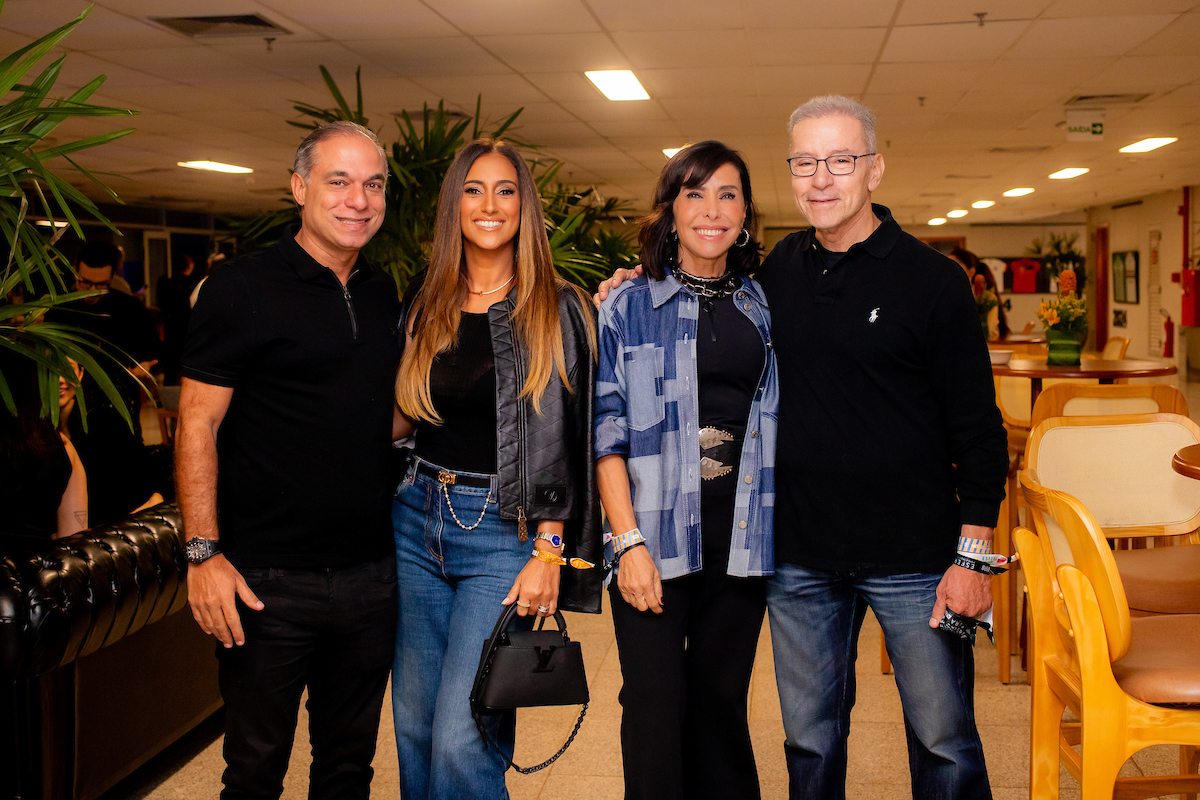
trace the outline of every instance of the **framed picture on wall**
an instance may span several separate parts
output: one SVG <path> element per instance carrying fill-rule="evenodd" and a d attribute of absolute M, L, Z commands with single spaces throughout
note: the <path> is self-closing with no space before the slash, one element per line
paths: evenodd
<path fill-rule="evenodd" d="M 1139 251 L 1133 250 L 1116 252 L 1112 253 L 1112 282 L 1114 303 L 1139 304 Z"/>

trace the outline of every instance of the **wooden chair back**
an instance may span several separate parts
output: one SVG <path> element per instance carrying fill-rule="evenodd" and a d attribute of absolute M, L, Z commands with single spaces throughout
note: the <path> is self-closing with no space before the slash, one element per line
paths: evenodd
<path fill-rule="evenodd" d="M 1130 341 L 1128 337 L 1114 336 L 1109 338 L 1101 352 L 1100 357 L 1105 360 L 1120 360 L 1125 358 Z"/>
<path fill-rule="evenodd" d="M 1190 416 L 1186 398 L 1180 390 L 1169 384 L 1117 385 L 1082 384 L 1057 384 L 1044 388 L 1039 395 L 1032 414 L 1031 425 L 1035 426 L 1046 419 L 1061 416 L 1094 416 L 1124 414 L 1167 413 Z"/>
<path fill-rule="evenodd" d="M 1175 473 L 1170 464 L 1174 454 L 1183 447 L 1200 443 L 1200 427 L 1187 416 L 1160 413 L 1154 414 L 1060 417 L 1043 420 L 1031 430 L 1025 457 L 1026 470 L 1033 482 L 1075 497 L 1089 510 L 1109 537 L 1172 536 L 1190 534 L 1200 526 L 1200 482 Z"/>

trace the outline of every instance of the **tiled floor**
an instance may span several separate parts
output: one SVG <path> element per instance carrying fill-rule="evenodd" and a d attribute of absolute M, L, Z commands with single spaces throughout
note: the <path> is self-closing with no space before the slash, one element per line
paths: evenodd
<path fill-rule="evenodd" d="M 528 777 L 509 772 L 508 784 L 513 800 L 584 800 L 622 797 L 618 696 L 621 680 L 610 616 L 606 613 L 600 616 L 568 615 L 571 636 L 583 644 L 592 696 L 591 707 L 573 747 L 554 766 Z M 911 797 L 901 709 L 893 678 L 879 672 L 879 627 L 869 614 L 859 643 L 858 702 L 851 719 L 849 799 L 876 800 Z M 1013 684 L 998 683 L 995 649 L 984 639 L 977 646 L 976 710 L 996 800 L 1028 798 L 1028 746 L 1029 688 L 1014 658 Z M 111 792 L 104 800 L 166 800 L 170 798 L 216 798 L 220 787 L 221 760 L 219 730 L 212 726 L 186 741 Z M 787 797 L 787 777 L 782 754 L 783 733 L 774 678 L 770 638 L 764 625 L 751 687 L 750 721 L 764 799 L 775 800 Z M 574 708 L 528 710 L 519 714 L 517 763 L 542 761 L 558 748 L 576 719 Z M 388 799 L 398 797 L 397 767 L 389 713 L 385 713 L 380 730 L 373 796 Z M 1137 754 L 1126 764 L 1122 774 L 1163 774 L 1177 771 L 1178 750 L 1159 746 Z M 283 797 L 298 800 L 307 795 L 307 738 L 303 716 Z M 1200 384 L 1182 384 L 1196 419 L 1200 408 Z M 1076 783 L 1064 774 L 1061 797 L 1070 800 L 1080 797 Z"/>

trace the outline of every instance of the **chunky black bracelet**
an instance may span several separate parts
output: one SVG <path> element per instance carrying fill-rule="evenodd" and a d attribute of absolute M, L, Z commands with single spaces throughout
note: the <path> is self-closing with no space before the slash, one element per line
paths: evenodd
<path fill-rule="evenodd" d="M 967 557 L 960 554 L 956 554 L 953 563 L 958 566 L 988 575 L 996 575 L 1001 574 L 1007 571 L 1005 567 L 994 566 L 982 561 Z"/>

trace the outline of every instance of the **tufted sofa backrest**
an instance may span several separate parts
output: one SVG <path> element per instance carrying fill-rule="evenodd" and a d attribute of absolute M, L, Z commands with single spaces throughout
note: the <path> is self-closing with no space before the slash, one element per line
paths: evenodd
<path fill-rule="evenodd" d="M 106 646 L 182 608 L 187 602 L 186 577 L 182 516 L 175 504 L 162 504 L 117 522 L 14 552 L 0 554 L 0 676 L 10 680 L 42 674 Z"/>

